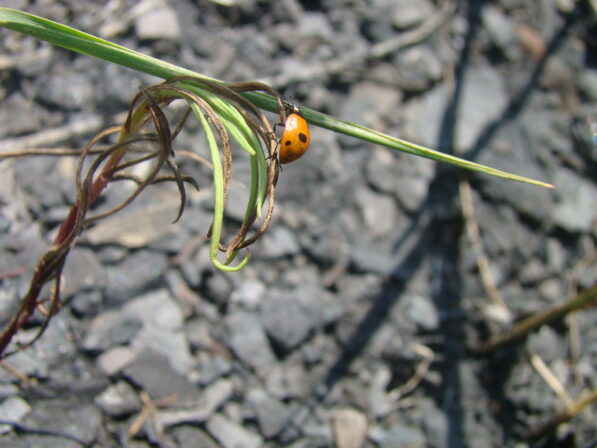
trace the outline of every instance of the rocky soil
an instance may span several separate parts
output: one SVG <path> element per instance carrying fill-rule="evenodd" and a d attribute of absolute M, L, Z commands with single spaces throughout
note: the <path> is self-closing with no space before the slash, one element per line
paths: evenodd
<path fill-rule="evenodd" d="M 439 1 L 384 0 L 178 1 L 4 0 L 2 5 L 41 15 L 225 81 L 266 80 L 295 102 L 387 133 L 515 173 L 556 184 L 555 191 L 474 174 L 314 128 L 309 153 L 280 173 L 274 221 L 267 235 L 252 248 L 250 265 L 237 274 L 222 273 L 211 266 L 206 238 L 212 206 L 209 172 L 187 163 L 189 174 L 196 175 L 202 190 L 190 195 L 183 219 L 173 226 L 178 196 L 173 186 L 155 186 L 123 211 L 88 230 L 69 257 L 64 273 L 64 306 L 38 343 L 0 364 L 0 446 L 5 447 L 330 447 L 411 447 L 596 446 L 596 405 L 537 440 L 531 435 L 566 406 L 597 386 L 597 311 L 586 310 L 533 333 L 523 341 L 485 357 L 474 356 L 469 349 L 492 334 L 506 329 L 513 319 L 556 305 L 597 283 L 597 30 L 594 1 L 553 0 Z M 98 130 L 118 122 L 139 85 L 152 85 L 157 79 L 0 29 L 0 151 L 39 147 L 81 148 Z M 0 162 L 0 319 L 4 324 L 27 288 L 33 266 L 48 245 L 73 200 L 75 160 L 44 157 Z M 242 217 L 247 169 L 239 165 L 227 215 L 232 224 Z M 206 147 L 195 125 L 178 144 L 206 153 Z M 106 192 L 106 203 L 122 196 L 123 184 Z M 473 204 L 475 220 L 464 220 L 462 209 Z M 34 333 L 42 318 L 37 316 L 24 333 Z M 471 236 L 477 223 L 482 246 Z M 484 253 L 488 269 L 477 268 Z M 556 378 L 549 385 L 544 370 Z"/>

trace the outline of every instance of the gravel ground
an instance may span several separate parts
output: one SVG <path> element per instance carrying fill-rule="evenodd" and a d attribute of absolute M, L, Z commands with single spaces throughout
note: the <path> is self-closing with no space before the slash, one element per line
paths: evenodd
<path fill-rule="evenodd" d="M 63 296 L 67 303 L 35 346 L 7 360 L 0 370 L 0 441 L 1 447 L 329 447 L 411 447 L 596 446 L 596 404 L 539 441 L 530 435 L 584 393 L 597 388 L 597 311 L 587 310 L 539 330 L 521 342 L 485 357 L 472 356 L 470 346 L 507 327 L 510 320 L 562 303 L 578 290 L 597 285 L 597 185 L 597 31 L 594 2 L 566 0 L 433 1 L 429 0 L 239 1 L 232 8 L 205 1 L 44 1 L 6 0 L 1 4 L 54 19 L 128 47 L 227 81 L 265 80 L 302 105 L 489 165 L 556 184 L 554 191 L 464 172 L 313 128 L 310 151 L 280 174 L 274 221 L 266 236 L 253 247 L 250 265 L 235 275 L 214 270 L 204 238 L 210 223 L 211 189 L 207 171 L 188 165 L 202 189 L 190 195 L 185 215 L 175 226 L 176 190 L 168 186 L 154 187 L 125 210 L 88 230 L 67 261 Z M 82 147 L 95 132 L 118 121 L 138 87 L 159 80 L 0 29 L 0 151 L 37 147 Z M 0 163 L 0 318 L 4 323 L 27 288 L 34 262 L 43 253 L 74 198 L 73 159 L 34 158 Z M 228 211 L 229 222 L 236 223 L 248 173 L 239 168 Z M 195 127 L 182 136 L 180 144 L 207 151 Z M 125 185 L 106 191 L 106 202 L 123 197 Z M 559 393 L 543 379 L 547 369 L 562 387 Z M 473 204 L 475 220 L 464 220 L 462 210 Z M 483 245 L 476 244 L 470 227 L 477 223 Z M 494 293 L 483 284 L 481 272 L 497 287 Z M 477 260 L 485 253 L 488 266 L 479 270 Z M 25 331 L 33 333 L 41 321 L 38 316 Z"/>

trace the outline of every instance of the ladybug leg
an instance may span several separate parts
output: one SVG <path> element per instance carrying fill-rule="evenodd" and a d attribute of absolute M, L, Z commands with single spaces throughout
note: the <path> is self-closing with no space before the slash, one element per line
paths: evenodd
<path fill-rule="evenodd" d="M 283 128 L 285 127 L 285 124 L 280 122 L 274 124 L 274 134 L 277 130 L 278 125 L 279 126 Z"/>
<path fill-rule="evenodd" d="M 278 151 L 280 143 L 278 140 L 275 146 L 273 152 L 265 159 L 268 160 L 272 160 L 277 159 Z"/>
<path fill-rule="evenodd" d="M 271 160 L 277 158 L 279 146 L 280 146 L 280 139 L 277 139 L 277 143 L 275 148 L 272 154 L 271 153 L 267 159 L 267 160 Z M 274 124 L 274 126 L 273 133 L 270 134 L 273 139 L 275 139 L 275 136 L 277 129 L 278 126 L 284 128 L 284 123 L 279 122 Z"/>

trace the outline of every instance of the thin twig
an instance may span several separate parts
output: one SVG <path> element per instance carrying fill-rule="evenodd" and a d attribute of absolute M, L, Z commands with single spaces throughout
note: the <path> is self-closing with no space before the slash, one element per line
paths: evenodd
<path fill-rule="evenodd" d="M 25 136 L 6 139 L 0 141 L 0 154 L 10 151 L 22 150 L 41 147 L 46 148 L 61 144 L 76 136 L 88 135 L 96 132 L 102 127 L 102 120 L 98 118 L 91 118 L 83 121 L 79 121 L 55 128 L 45 130 Z"/>
<path fill-rule="evenodd" d="M 464 178 L 459 181 L 459 195 L 462 212 L 464 218 L 466 230 L 476 255 L 476 262 L 484 289 L 490 299 L 510 316 L 511 314 L 506 304 L 498 290 L 491 272 L 489 260 L 484 250 L 480 230 L 476 219 L 472 194 L 469 182 Z"/>
<path fill-rule="evenodd" d="M 573 401 L 570 395 L 566 391 L 562 384 L 545 363 L 537 354 L 532 353 L 530 356 L 530 362 L 531 364 L 547 384 L 564 403 L 565 406 L 568 410 L 573 405 Z"/>
<path fill-rule="evenodd" d="M 0 153 L 0 159 L 11 158 L 21 158 L 35 156 L 81 156 L 81 150 L 68 148 L 31 148 L 29 149 L 18 150 L 12 151 L 8 151 Z M 89 152 L 92 154 L 98 154 L 104 151 L 107 148 L 97 148 Z"/>
<path fill-rule="evenodd" d="M 529 439 L 534 440 L 539 439 L 547 434 L 552 433 L 561 424 L 571 420 L 581 413 L 585 407 L 597 401 L 597 390 L 596 388 L 575 402 L 569 407 L 554 416 L 545 423 L 532 430 L 529 435 Z"/>
<path fill-rule="evenodd" d="M 411 344 L 411 349 L 422 357 L 422 359 L 417 366 L 413 375 L 403 384 L 392 390 L 389 394 L 392 400 L 398 400 L 416 389 L 416 388 L 421 382 L 423 380 L 435 358 L 433 351 L 427 346 L 417 343 Z"/>
<path fill-rule="evenodd" d="M 569 313 L 580 309 L 592 307 L 597 305 L 597 285 L 582 292 L 561 305 L 556 306 L 527 318 L 516 324 L 511 330 L 506 333 L 492 337 L 488 342 L 482 344 L 478 347 L 472 349 L 473 353 L 480 355 L 485 355 L 505 345 L 513 342 L 523 337 L 530 332 L 545 324 L 550 323 L 563 317 Z"/>

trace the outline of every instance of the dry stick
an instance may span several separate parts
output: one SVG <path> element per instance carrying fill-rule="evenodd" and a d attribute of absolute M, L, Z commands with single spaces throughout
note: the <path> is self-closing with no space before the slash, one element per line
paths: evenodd
<path fill-rule="evenodd" d="M 4 326 L 0 339 L 0 355 L 6 357 L 30 345 L 39 338 L 45 329 L 51 315 L 44 322 L 40 332 L 28 343 L 7 354 L 4 353 L 13 336 L 23 327 L 36 308 L 39 303 L 39 295 L 44 285 L 54 276 L 59 276 L 65 259 L 81 225 L 88 204 L 89 186 L 88 182 L 83 185 L 78 180 L 77 185 L 79 197 L 62 226 L 53 244 L 37 263 L 29 288 L 18 309 L 7 325 Z M 57 282 L 54 289 L 53 298 L 55 299 L 59 283 Z M 57 304 L 54 300 L 52 306 L 52 311 Z M 97 159 L 103 159 L 103 154 Z M 82 157 L 86 154 L 84 149 Z M 92 139 L 93 143 L 98 139 Z M 80 160 L 79 165 L 83 164 Z M 89 144 L 86 149 L 90 148 Z"/>
<path fill-rule="evenodd" d="M 417 343 L 413 343 L 410 348 L 417 353 L 423 358 L 417 366 L 413 375 L 403 384 L 389 392 L 389 396 L 391 399 L 396 401 L 415 390 L 424 378 L 433 362 L 435 358 L 434 352 L 428 347 L 422 344 Z"/>
<path fill-rule="evenodd" d="M 475 217 L 474 205 L 470 185 L 466 179 L 461 179 L 459 183 L 459 194 L 463 217 L 464 217 L 466 229 L 476 254 L 476 262 L 484 289 L 489 298 L 497 305 L 506 311 L 510 314 L 507 306 L 495 285 L 488 258 L 484 250 L 479 227 Z"/>
<path fill-rule="evenodd" d="M 84 158 L 99 140 L 109 134 L 120 130 L 119 143 L 126 139 L 131 132 L 136 132 L 146 110 L 140 107 L 134 111 L 134 103 L 138 101 L 142 94 L 139 94 L 131 105 L 125 126 L 112 127 L 97 134 L 86 146 L 79 160 L 76 183 L 79 196 L 76 202 L 71 208 L 67 217 L 63 222 L 51 247 L 41 258 L 37 264 L 29 289 L 22 301 L 18 310 L 0 334 L 0 357 L 8 356 L 4 352 L 15 334 L 23 327 L 38 305 L 38 299 L 42 288 L 53 275 L 60 275 L 62 266 L 71 246 L 81 229 L 88 205 L 94 202 L 110 181 L 112 171 L 118 164 L 126 152 L 128 145 L 125 145 L 110 153 L 101 173 L 93 182 L 89 176 L 83 185 L 81 181 L 81 172 Z M 57 308 L 57 301 L 52 302 L 52 312 Z M 47 325 L 50 316 L 42 326 L 42 333 Z M 25 348 L 42 334 L 38 334 Z M 56 286 L 52 298 L 56 298 Z M 105 155 L 101 154 L 99 158 L 103 160 Z M 8 355 L 22 349 L 20 347 Z"/>
<path fill-rule="evenodd" d="M 1 152 L 0 155 L 0 160 L 11 158 L 21 158 L 35 156 L 80 156 L 82 151 L 77 149 L 67 148 L 37 148 L 33 149 L 29 149 Z M 104 152 L 107 148 L 98 148 L 89 152 L 91 154 L 98 154 Z"/>
<path fill-rule="evenodd" d="M 24 136 L 7 139 L 0 141 L 0 154 L 10 151 L 23 150 L 31 148 L 47 147 L 63 143 L 75 136 L 87 135 L 91 133 L 95 133 L 102 127 L 102 120 L 98 118 L 94 118 L 82 121 L 79 121 L 63 126 L 38 132 Z"/>
<path fill-rule="evenodd" d="M 557 414 L 544 424 L 532 430 L 529 436 L 529 439 L 538 439 L 551 432 L 557 428 L 557 426 L 574 418 L 587 406 L 594 402 L 597 402 L 597 389 L 594 389 L 584 397 L 573 403 L 563 411 Z"/>
<path fill-rule="evenodd" d="M 577 367 L 578 361 L 581 355 L 581 343 L 578 316 L 576 315 L 571 315 L 566 320 L 568 330 L 570 345 L 570 351 L 569 360 L 572 367 L 575 381 L 579 385 L 583 384 L 582 376 Z M 588 250 L 586 255 L 574 265 L 568 277 L 569 284 L 569 288 L 577 293 L 578 289 L 577 280 L 583 270 L 592 266 L 597 262 L 597 255 L 594 251 Z"/>
<path fill-rule="evenodd" d="M 573 374 L 574 381 L 578 385 L 583 385 L 583 380 L 582 375 L 577 365 L 581 355 L 581 342 L 578 318 L 576 314 L 569 315 L 565 321 L 568 330 L 569 348 L 570 352 L 568 358 Z"/>
<path fill-rule="evenodd" d="M 17 311 L 11 319 L 8 324 L 4 326 L 0 339 L 0 356 L 5 357 L 4 352 L 16 332 L 23 327 L 28 319 L 33 313 L 38 304 L 38 299 L 41 289 L 61 265 L 63 258 L 69 249 L 67 245 L 58 246 L 50 248 L 42 257 L 36 266 L 34 274 L 28 291 L 21 303 Z"/>
<path fill-rule="evenodd" d="M 133 437 L 138 433 L 149 418 L 155 415 L 159 408 L 165 408 L 174 405 L 180 398 L 176 393 L 157 400 L 153 400 L 147 391 L 143 390 L 140 393 L 140 397 L 143 404 L 142 410 L 132 423 L 127 433 L 129 437 Z M 160 436 L 162 431 L 158 431 L 158 437 Z M 154 425 L 154 421 L 149 422 Z"/>
<path fill-rule="evenodd" d="M 492 337 L 489 341 L 477 347 L 472 349 L 473 353 L 480 355 L 485 355 L 505 345 L 513 342 L 523 337 L 528 333 L 544 325 L 561 318 L 572 311 L 597 305 L 597 285 L 582 292 L 565 303 L 551 308 L 545 311 L 526 318 L 514 326 L 508 333 Z"/>
<path fill-rule="evenodd" d="M 530 360 L 531 364 L 556 395 L 563 401 L 566 408 L 569 409 L 573 404 L 573 400 L 559 380 L 542 359 L 537 354 L 531 353 L 530 356 Z"/>
<path fill-rule="evenodd" d="M 13 376 L 26 386 L 33 384 L 38 384 L 37 379 L 33 377 L 29 378 L 26 374 L 22 373 L 9 363 L 6 360 L 0 361 L 0 367 L 7 371 L 7 372 Z"/>

